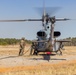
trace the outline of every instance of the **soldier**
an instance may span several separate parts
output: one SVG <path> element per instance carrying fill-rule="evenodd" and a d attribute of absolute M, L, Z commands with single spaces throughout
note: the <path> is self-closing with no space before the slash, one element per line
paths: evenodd
<path fill-rule="evenodd" d="M 25 38 L 22 38 L 20 42 L 20 45 L 19 56 L 22 56 L 24 51 L 25 45 Z"/>

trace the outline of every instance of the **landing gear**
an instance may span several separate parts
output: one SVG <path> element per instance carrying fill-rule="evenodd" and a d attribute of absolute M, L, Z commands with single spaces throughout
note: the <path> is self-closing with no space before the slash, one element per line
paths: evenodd
<path fill-rule="evenodd" d="M 62 51 L 60 50 L 59 50 L 55 52 L 57 53 L 55 54 L 62 55 Z M 59 52 L 59 53 L 58 54 L 58 52 Z"/>
<path fill-rule="evenodd" d="M 35 49 L 33 55 L 38 55 L 38 51 L 36 50 Z"/>

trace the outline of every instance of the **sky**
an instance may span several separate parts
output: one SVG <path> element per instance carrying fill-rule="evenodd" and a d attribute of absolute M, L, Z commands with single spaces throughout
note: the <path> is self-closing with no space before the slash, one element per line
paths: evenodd
<path fill-rule="evenodd" d="M 43 0 L 0 0 L 0 20 L 17 19 L 33 19 L 31 18 L 35 19 L 35 18 L 37 19 L 38 17 L 38 19 L 42 17 L 42 13 L 38 12 L 40 11 L 35 8 L 39 7 L 43 7 Z M 42 23 L 40 22 L 9 22 L 11 23 L 6 22 L 2 23 L 4 22 L 0 22 L 0 38 L 16 38 L 21 39 L 19 38 L 25 37 L 26 39 L 31 40 L 36 39 L 36 33 L 40 30 L 42 29 Z M 60 7 L 60 10 L 59 10 L 55 13 L 50 16 L 56 16 L 56 18 L 65 18 L 76 19 L 76 0 L 45 0 L 45 6 L 48 7 Z M 55 25 L 55 29 L 56 31 L 60 31 L 61 33 L 61 37 L 60 35 L 59 39 L 71 37 L 76 37 L 76 20 L 69 20 L 71 21 L 60 22 L 56 22 Z"/>

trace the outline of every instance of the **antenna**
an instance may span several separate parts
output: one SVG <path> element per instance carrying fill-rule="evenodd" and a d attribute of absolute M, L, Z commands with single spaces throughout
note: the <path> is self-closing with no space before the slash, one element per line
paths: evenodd
<path fill-rule="evenodd" d="M 43 0 L 43 16 L 47 15 L 46 14 L 45 7 L 45 0 Z"/>

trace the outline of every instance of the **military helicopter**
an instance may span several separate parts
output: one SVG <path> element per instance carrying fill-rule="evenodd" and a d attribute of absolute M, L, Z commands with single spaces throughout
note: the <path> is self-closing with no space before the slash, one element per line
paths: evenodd
<path fill-rule="evenodd" d="M 57 40 L 56 38 L 60 36 L 62 34 L 58 31 L 54 31 L 54 29 L 56 21 L 64 21 L 71 20 L 66 18 L 58 19 L 54 17 L 56 16 L 49 17 L 51 16 L 47 13 L 49 12 L 46 12 L 45 7 L 44 5 L 43 10 L 43 14 L 41 19 L 30 19 L 16 20 L 0 20 L 0 22 L 19 22 L 32 21 L 41 21 L 42 23 L 43 29 L 37 32 L 37 40 L 33 41 L 32 42 L 30 53 L 30 55 L 36 55 L 40 52 L 56 52 L 56 54 L 59 50 L 60 54 L 62 54 L 62 51 L 61 51 L 63 47 L 62 43 L 65 42 L 69 42 L 69 40 Z"/>
<path fill-rule="evenodd" d="M 56 52 L 56 54 L 59 50 L 60 54 L 61 55 L 62 55 L 62 51 L 60 50 L 63 50 L 63 44 L 61 43 L 66 42 L 70 42 L 70 40 L 57 40 L 55 39 L 61 35 L 62 34 L 58 31 L 54 31 L 55 22 L 58 21 L 64 21 L 71 20 L 66 18 L 60 19 L 56 19 L 54 15 L 54 17 L 49 17 L 49 16 L 47 13 L 46 15 L 44 11 L 44 15 L 43 15 L 41 20 L 42 22 L 42 26 L 45 28 L 37 32 L 37 37 L 38 39 L 32 42 L 32 44 L 30 54 L 31 56 L 32 54 L 36 55 L 40 52 Z M 48 36 L 49 34 L 49 38 Z M 33 51 L 34 49 L 34 53 Z"/>
<path fill-rule="evenodd" d="M 49 15 L 47 10 L 45 10 L 49 8 L 45 8 L 45 1 L 44 3 L 43 12 L 42 19 L 38 19 L 38 21 L 42 21 L 42 23 L 43 29 L 37 32 L 37 40 L 33 41 L 32 40 L 31 52 L 30 50 L 30 55 L 36 55 L 40 52 L 57 52 L 55 53 L 61 52 L 58 54 L 62 55 L 62 50 L 64 50 L 63 46 L 64 47 L 65 46 L 61 43 L 66 42 L 71 42 L 71 40 L 57 40 L 56 38 L 60 36 L 62 34 L 58 31 L 54 31 L 54 29 L 56 21 L 65 21 L 70 20 L 72 19 L 65 18 L 59 19 L 55 18 L 55 16 L 50 17 L 50 15 Z M 55 7 L 51 8 L 56 10 L 57 8 L 56 7 L 54 8 Z"/>

